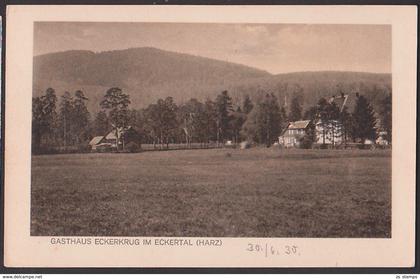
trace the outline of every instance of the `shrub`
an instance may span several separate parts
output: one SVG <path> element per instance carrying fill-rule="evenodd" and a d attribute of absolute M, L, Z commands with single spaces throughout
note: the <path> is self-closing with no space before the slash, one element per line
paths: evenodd
<path fill-rule="evenodd" d="M 137 143 L 133 142 L 129 142 L 129 143 L 125 145 L 125 151 L 132 153 L 138 152 L 140 149 L 139 145 Z"/>
<path fill-rule="evenodd" d="M 366 145 L 362 143 L 358 143 L 357 146 L 358 149 L 363 149 L 361 150 L 366 149 L 367 149 L 367 145 Z"/>
<path fill-rule="evenodd" d="M 300 147 L 304 149 L 310 149 L 312 148 L 312 144 L 313 144 L 312 140 L 305 136 L 306 137 L 303 137 L 300 141 Z"/>
<path fill-rule="evenodd" d="M 77 153 L 87 153 L 91 151 L 91 146 L 87 143 L 81 143 L 83 144 L 79 144 L 77 147 Z"/>
<path fill-rule="evenodd" d="M 305 149 L 311 149 L 313 144 L 313 140 L 308 136 L 305 135 L 305 136 L 299 139 L 299 147 Z"/>
<path fill-rule="evenodd" d="M 32 153 L 36 155 L 47 154 L 55 154 L 59 153 L 59 150 L 53 147 L 47 146 L 41 146 L 43 147 L 33 148 L 32 149 Z"/>
<path fill-rule="evenodd" d="M 107 152 L 116 151 L 109 145 L 101 145 L 96 147 L 96 152 L 102 152 L 100 153 Z"/>

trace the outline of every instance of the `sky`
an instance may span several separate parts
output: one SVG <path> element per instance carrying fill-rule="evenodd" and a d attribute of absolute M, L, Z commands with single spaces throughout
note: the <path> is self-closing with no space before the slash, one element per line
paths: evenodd
<path fill-rule="evenodd" d="M 242 64 L 268 71 L 273 74 L 303 71 L 354 71 L 384 73 L 391 73 L 391 25 L 350 25 L 266 24 L 229 24 L 207 23 L 98 23 L 76 22 L 37 22 L 34 26 L 34 55 L 70 50 L 90 50 L 96 52 L 141 47 L 155 47 L 160 49 L 190 54 Z"/>

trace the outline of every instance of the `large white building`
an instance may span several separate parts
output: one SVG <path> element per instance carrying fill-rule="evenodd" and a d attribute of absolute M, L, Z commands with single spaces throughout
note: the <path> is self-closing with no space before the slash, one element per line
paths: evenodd
<path fill-rule="evenodd" d="M 340 145 L 344 140 L 344 130 L 343 126 L 341 122 L 337 120 L 330 120 L 332 121 L 325 122 L 319 121 L 317 122 L 315 127 L 316 137 L 316 143 L 319 144 L 326 144 L 335 146 L 336 145 Z"/>

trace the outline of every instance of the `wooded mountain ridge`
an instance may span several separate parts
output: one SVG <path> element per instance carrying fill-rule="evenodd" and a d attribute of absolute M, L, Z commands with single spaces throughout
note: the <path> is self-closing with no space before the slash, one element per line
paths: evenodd
<path fill-rule="evenodd" d="M 377 108 L 385 93 L 391 93 L 391 74 L 325 71 L 315 72 L 300 72 L 274 75 L 268 72 L 244 65 L 186 54 L 167 51 L 154 48 L 145 47 L 94 53 L 90 51 L 77 50 L 46 54 L 34 57 L 33 66 L 33 96 L 41 96 L 49 86 L 54 88 L 58 95 L 62 95 L 65 91 L 73 92 L 81 89 L 89 99 L 88 105 L 89 111 L 96 113 L 99 109 L 99 103 L 107 90 L 111 87 L 118 87 L 131 96 L 132 108 L 143 108 L 160 98 L 171 96 L 179 104 L 193 98 L 203 101 L 207 98 L 213 98 L 223 90 L 228 90 L 233 102 L 239 104 L 245 95 L 249 95 L 253 99 L 266 93 L 274 93 L 282 104 L 291 100 L 293 95 L 300 95 L 304 109 L 315 104 L 322 97 L 326 97 L 342 93 L 351 94 L 358 92 L 363 95 Z"/>

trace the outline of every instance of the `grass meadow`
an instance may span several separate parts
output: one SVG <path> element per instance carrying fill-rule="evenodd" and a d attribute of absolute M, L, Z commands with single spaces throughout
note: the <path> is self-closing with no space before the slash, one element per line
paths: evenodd
<path fill-rule="evenodd" d="M 253 148 L 245 150 L 231 149 L 186 150 L 117 154 L 108 153 L 94 154 L 45 155 L 32 157 L 31 215 L 31 234 L 41 236 L 174 236 L 233 237 L 391 237 L 391 150 L 282 150 L 274 148 Z"/>

